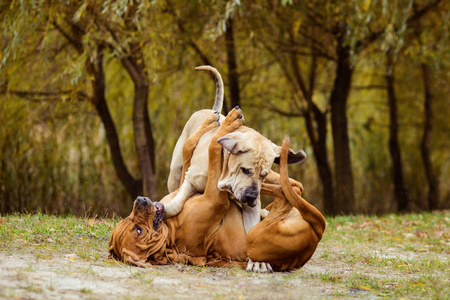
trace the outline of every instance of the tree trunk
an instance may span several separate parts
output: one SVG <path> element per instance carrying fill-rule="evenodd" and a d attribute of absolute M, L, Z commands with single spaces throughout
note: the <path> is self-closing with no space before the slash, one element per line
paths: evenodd
<path fill-rule="evenodd" d="M 323 199 L 323 207 L 326 214 L 335 215 L 338 213 L 335 201 L 334 192 L 331 169 L 328 158 L 328 151 L 326 146 L 327 130 L 327 123 L 326 112 L 322 112 L 315 104 L 312 100 L 316 73 L 316 58 L 312 56 L 310 70 L 309 87 L 307 87 L 303 78 L 299 67 L 298 58 L 294 51 L 290 55 L 291 65 L 296 83 L 307 103 L 307 108 L 303 112 L 308 136 L 310 140 L 322 185 Z M 290 38 L 291 46 L 295 48 L 294 34 L 290 31 Z M 313 120 L 315 121 L 315 127 Z"/>
<path fill-rule="evenodd" d="M 433 100 L 433 95 L 431 89 L 431 85 L 430 70 L 427 64 L 423 63 L 421 65 L 424 88 L 424 110 L 425 118 L 423 128 L 423 134 L 420 146 L 422 158 L 429 187 L 428 194 L 428 206 L 429 210 L 439 209 L 439 198 L 440 194 L 438 177 L 436 175 L 432 164 L 430 150 L 430 143 L 433 126 L 433 114 L 432 110 Z"/>
<path fill-rule="evenodd" d="M 404 185 L 403 175 L 403 171 L 401 155 L 398 139 L 398 118 L 397 101 L 394 86 L 395 81 L 394 74 L 394 66 L 391 53 L 387 53 L 387 64 L 386 79 L 390 121 L 389 126 L 389 151 L 391 156 L 393 171 L 394 193 L 398 211 L 402 212 L 407 210 L 409 202 L 407 190 Z"/>
<path fill-rule="evenodd" d="M 147 100 L 149 88 L 147 82 L 142 82 L 135 85 L 134 92 L 135 90 L 133 110 L 133 118 L 134 140 L 136 151 L 138 157 L 143 183 L 143 196 L 151 197 L 154 201 L 156 198 L 156 181 L 153 171 L 152 161 L 150 157 L 150 153 L 151 149 L 149 141 L 147 139 L 146 125 L 145 123 L 147 111 Z"/>
<path fill-rule="evenodd" d="M 103 47 L 99 46 L 95 65 L 88 65 L 88 72 L 92 74 L 94 78 L 92 85 L 93 87 L 93 103 L 102 122 L 105 130 L 108 143 L 111 153 L 112 161 L 118 177 L 130 196 L 135 197 L 142 194 L 142 180 L 136 180 L 129 172 L 123 160 L 120 148 L 119 140 L 116 129 L 107 105 L 105 97 L 105 81 L 103 69 Z"/>
<path fill-rule="evenodd" d="M 328 151 L 326 147 L 327 125 L 326 114 L 319 111 L 315 111 L 314 115 L 317 131 L 317 139 L 313 128 L 314 128 L 310 112 L 305 112 L 305 123 L 308 135 L 310 139 L 314 155 L 322 185 L 323 201 L 324 212 L 329 215 L 335 215 L 338 213 L 335 201 L 332 174 L 328 158 Z"/>
<path fill-rule="evenodd" d="M 151 128 L 150 119 L 148 114 L 147 103 L 149 88 L 148 79 L 142 50 L 138 43 L 131 43 L 130 48 L 133 53 L 121 59 L 122 64 L 129 74 L 134 84 L 133 119 L 134 141 L 142 177 L 143 189 L 143 196 L 147 196 L 154 200 L 157 200 L 156 185 L 156 180 L 154 170 L 155 153 L 154 144 Z"/>
<path fill-rule="evenodd" d="M 332 134 L 334 148 L 336 196 L 338 211 L 347 214 L 353 212 L 355 207 L 354 190 L 352 170 L 349 142 L 347 114 L 346 115 L 347 101 L 351 84 L 353 69 L 350 64 L 350 51 L 349 47 L 344 45 L 343 35 L 338 36 L 337 51 L 337 62 L 336 75 L 332 91 L 330 96 L 331 112 Z"/>
<path fill-rule="evenodd" d="M 233 32 L 233 21 L 230 17 L 226 22 L 226 30 L 225 34 L 226 46 L 227 59 L 228 71 L 228 79 L 229 83 L 230 99 L 231 107 L 239 106 L 241 105 L 240 100 L 239 79 L 239 75 L 237 70 L 236 53 Z"/>
<path fill-rule="evenodd" d="M 438 209 L 439 205 L 440 191 L 439 184 L 439 180 L 434 170 L 433 165 L 431 160 L 430 145 L 434 119 L 433 114 L 433 100 L 431 71 L 428 65 L 424 62 L 422 62 L 421 67 L 424 90 L 424 116 L 423 133 L 420 146 L 422 159 L 424 166 L 426 178 L 429 188 L 427 197 L 428 203 L 428 209 L 431 210 Z M 421 35 L 423 30 L 418 17 L 413 23 L 414 33 L 420 46 L 424 44 L 421 38 Z M 425 7 L 419 10 L 416 3 L 414 3 L 413 8 L 416 15 L 425 12 Z"/>
<path fill-rule="evenodd" d="M 93 95 L 92 101 L 104 127 L 108 144 L 111 152 L 112 162 L 118 177 L 128 193 L 133 199 L 137 196 L 142 194 L 142 181 L 134 178 L 129 172 L 125 164 L 121 153 L 119 140 L 113 120 L 106 102 L 105 91 L 105 79 L 103 69 L 103 57 L 104 45 L 100 44 L 96 49 L 97 53 L 95 62 L 93 63 L 88 60 L 86 62 L 87 73 L 93 76 L 94 79 L 92 83 Z M 83 45 L 82 40 L 84 33 L 77 25 L 76 23 L 69 23 L 71 29 L 72 37 L 65 33 L 61 27 L 54 23 L 57 29 L 76 50 L 79 54 L 83 53 Z"/>

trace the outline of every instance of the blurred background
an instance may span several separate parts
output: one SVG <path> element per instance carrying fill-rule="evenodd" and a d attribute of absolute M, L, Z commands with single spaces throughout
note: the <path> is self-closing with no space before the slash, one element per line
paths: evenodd
<path fill-rule="evenodd" d="M 237 104 L 243 109 L 247 124 L 279 145 L 286 134 L 290 136 L 292 148 L 305 150 L 309 157 L 304 163 L 289 166 L 290 176 L 302 182 L 305 188 L 304 197 L 327 215 L 358 213 L 375 214 L 450 208 L 450 170 L 449 31 L 450 2 L 441 0 L 393 1 L 382 0 L 240 1 L 201 0 L 130 1 L 0 0 L 0 213 L 35 212 L 101 216 L 128 215 L 135 195 L 146 195 L 157 201 L 167 194 L 167 181 L 172 151 L 186 121 L 195 110 L 213 107 L 216 86 L 208 73 L 194 71 L 193 67 L 206 64 L 216 67 L 222 75 L 225 85 L 225 113 Z"/>

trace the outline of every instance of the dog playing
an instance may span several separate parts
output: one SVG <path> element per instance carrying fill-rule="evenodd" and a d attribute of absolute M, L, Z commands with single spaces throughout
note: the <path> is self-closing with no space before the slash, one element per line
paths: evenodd
<path fill-rule="evenodd" d="M 281 147 L 275 144 L 255 130 L 242 125 L 239 129 L 221 137 L 217 142 L 225 148 L 224 155 L 225 162 L 217 186 L 221 191 L 227 191 L 231 199 L 235 199 L 243 209 L 243 220 L 246 234 L 255 225 L 260 222 L 261 216 L 260 190 L 263 182 L 279 184 L 279 174 L 271 170 L 273 162 L 278 161 L 281 151 Z M 208 171 L 208 148 L 213 137 L 217 132 L 218 128 L 213 128 L 201 137 L 193 153 L 190 165 L 185 174 L 182 172 L 183 162 L 183 146 L 187 140 L 200 126 L 206 118 L 214 112 L 219 114 L 223 105 L 223 83 L 220 73 L 214 68 L 210 66 L 201 66 L 194 69 L 209 71 L 215 80 L 216 84 L 216 95 L 213 110 L 206 109 L 195 112 L 187 122 L 177 142 L 173 152 L 168 181 L 169 194 L 179 188 L 177 195 L 169 202 L 164 201 L 166 210 L 166 218 L 177 215 L 182 209 L 185 201 L 195 194 L 204 192 L 206 187 Z M 289 163 L 301 162 L 307 157 L 303 151 L 296 152 L 289 150 Z M 218 123 L 224 119 L 224 115 L 219 115 Z M 180 186 L 182 175 L 185 179 Z"/>
<path fill-rule="evenodd" d="M 318 210 L 301 197 L 301 184 L 288 178 L 287 166 L 288 154 L 288 141 L 283 142 L 280 167 L 280 181 L 282 185 L 262 183 L 262 193 L 275 197 L 275 201 L 270 205 L 268 216 L 250 230 L 247 237 L 244 227 L 240 205 L 228 199 L 228 192 L 217 188 L 224 166 L 227 162 L 222 153 L 222 146 L 218 140 L 242 127 L 243 121 L 242 111 L 235 108 L 227 116 L 219 126 L 219 114 L 211 114 L 195 133 L 186 140 L 183 149 L 183 172 L 189 168 L 194 153 L 203 135 L 213 128 L 218 128 L 208 147 L 208 170 L 206 187 L 203 194 L 196 194 L 187 200 L 181 212 L 174 217 L 164 220 L 164 205 L 143 197 L 136 198 L 131 215 L 120 222 L 113 231 L 109 246 L 110 257 L 138 266 L 147 267 L 154 265 L 180 262 L 201 265 L 223 266 L 235 263 L 242 264 L 248 259 L 248 270 L 266 272 L 272 269 L 281 271 L 297 268 L 305 264 L 313 254 L 322 236 L 325 226 L 325 220 Z M 168 202 L 177 195 L 175 191 L 165 198 Z M 263 265 L 263 269 L 259 269 L 259 262 L 268 262 Z"/>

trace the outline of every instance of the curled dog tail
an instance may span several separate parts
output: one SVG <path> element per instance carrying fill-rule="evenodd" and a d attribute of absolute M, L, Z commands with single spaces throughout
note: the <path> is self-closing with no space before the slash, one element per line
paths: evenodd
<path fill-rule="evenodd" d="M 326 223 L 324 218 L 320 211 L 300 196 L 300 194 L 295 191 L 289 181 L 287 165 L 289 146 L 290 142 L 288 136 L 283 141 L 281 154 L 280 159 L 280 177 L 282 189 L 285 196 L 289 203 L 299 211 L 305 221 L 306 220 L 311 225 L 317 236 L 321 240 L 322 236 L 325 229 Z"/>
<path fill-rule="evenodd" d="M 199 66 L 195 68 L 194 69 L 198 71 L 209 71 L 215 81 L 216 85 L 216 93 L 214 105 L 212 109 L 217 112 L 221 113 L 223 105 L 224 97 L 223 83 L 222 78 L 220 74 L 217 70 L 217 69 L 213 67 L 208 65 L 203 65 L 205 66 Z"/>

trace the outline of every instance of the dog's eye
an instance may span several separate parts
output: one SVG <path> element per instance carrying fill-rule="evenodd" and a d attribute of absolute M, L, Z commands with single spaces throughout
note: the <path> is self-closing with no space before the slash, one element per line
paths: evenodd
<path fill-rule="evenodd" d="M 246 175 L 251 175 L 252 174 L 251 169 L 241 168 L 241 171 Z"/>
<path fill-rule="evenodd" d="M 135 227 L 135 228 L 138 235 L 139 237 L 142 233 L 142 228 L 141 228 L 138 226 Z"/>

